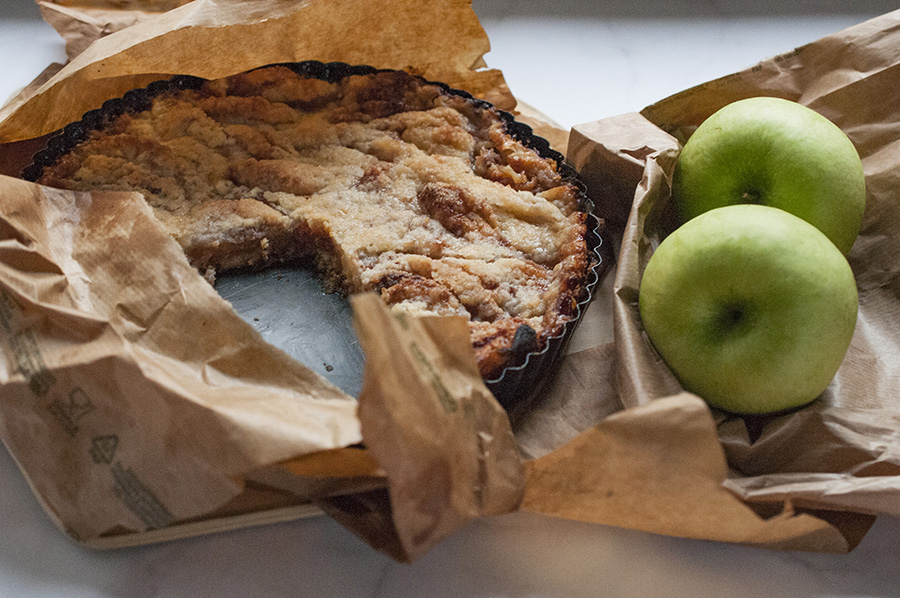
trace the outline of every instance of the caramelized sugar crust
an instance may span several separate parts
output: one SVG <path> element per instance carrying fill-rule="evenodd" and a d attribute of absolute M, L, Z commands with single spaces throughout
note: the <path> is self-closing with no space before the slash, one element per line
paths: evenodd
<path fill-rule="evenodd" d="M 496 109 L 398 71 L 351 76 L 334 83 L 304 77 L 280 65 L 208 82 L 197 89 L 168 90 L 154 97 L 148 110 L 127 112 L 98 129 L 43 171 L 39 183 L 74 190 L 135 190 L 142 193 L 158 218 L 181 245 L 192 264 L 212 280 L 217 270 L 302 261 L 317 268 L 327 289 L 349 294 L 373 290 L 395 309 L 415 314 L 458 314 L 468 319 L 481 375 L 490 379 L 530 350 L 539 349 L 572 318 L 583 293 L 589 262 L 579 190 L 562 179 L 554 161 L 542 157 L 509 135 Z"/>

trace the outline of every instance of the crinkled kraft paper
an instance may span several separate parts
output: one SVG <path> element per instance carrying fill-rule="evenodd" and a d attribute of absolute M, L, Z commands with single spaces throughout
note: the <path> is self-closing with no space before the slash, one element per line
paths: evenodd
<path fill-rule="evenodd" d="M 571 344 L 570 353 L 538 401 L 508 414 L 519 449 L 526 460 L 523 474 L 506 431 L 463 360 L 433 349 L 434 322 L 422 322 L 409 329 L 373 305 L 358 306 L 357 325 L 370 358 L 394 373 L 379 375 L 368 369 L 359 412 L 367 451 L 349 445 L 259 469 L 243 480 L 296 495 L 315 495 L 323 509 L 380 549 L 399 558 L 413 558 L 473 517 L 516 508 L 556 516 L 677 536 L 733 542 L 769 548 L 843 552 L 855 546 L 877 514 L 898 515 L 900 488 L 899 419 L 894 397 L 900 382 L 900 349 L 896 346 L 898 235 L 897 135 L 898 14 L 893 13 L 665 100 L 642 111 L 575 127 L 567 154 L 586 179 L 598 213 L 614 230 L 619 261 L 614 278 L 606 278 Z M 656 243 L 672 226 L 666 211 L 671 173 L 682 141 L 704 117 L 729 101 L 752 95 L 776 95 L 801 101 L 836 121 L 860 148 L 868 179 L 869 198 L 864 229 L 850 257 L 860 288 L 860 321 L 848 357 L 828 392 L 813 405 L 787 416 L 741 419 L 710 411 L 698 397 L 685 393 L 643 336 L 635 305 L 641 272 Z M 477 70 L 488 44 L 466 2 L 444 2 L 422 17 L 422 3 L 397 2 L 397 10 L 355 18 L 347 7 L 364 10 L 365 2 L 309 2 L 301 19 L 281 14 L 287 3 L 247 3 L 249 10 L 222 18 L 232 33 L 254 40 L 240 56 L 224 53 L 209 25 L 211 1 L 199 0 L 142 24 L 132 36 L 100 38 L 32 96 L 6 110 L 0 136 L 6 142 L 38 137 L 76 118 L 99 101 L 152 80 L 154 72 L 221 76 L 265 63 L 313 57 L 412 69 L 511 107 L 514 103 L 497 72 Z M 438 36 L 464 46 L 409 49 L 394 22 L 398 19 L 438 19 L 447 27 L 459 28 L 459 36 L 442 29 Z M 370 35 L 381 26 L 394 45 L 389 50 L 332 28 L 305 27 L 307 15 Z M 421 377 L 429 371 L 416 356 L 441 365 L 455 408 Z M 450 430 L 438 442 L 453 448 L 444 454 L 418 442 L 439 420 Z M 431 388 L 432 398 L 406 409 L 396 387 Z M 449 454 L 484 457 L 487 447 L 502 454 L 495 462 L 455 464 Z M 199 61 L 186 40 L 200 42 L 213 58 Z M 442 333 L 453 339 L 461 332 L 449 323 Z M 435 491 L 445 479 L 456 480 L 452 488 Z M 405 443 L 427 451 L 410 455 Z M 276 41 L 260 32 L 283 32 Z M 411 352 L 411 342 L 430 349 Z M 334 483 L 343 474 L 353 483 Z M 356 30 L 360 22 L 379 24 Z M 453 470 L 448 478 L 433 473 Z M 272 22 L 258 23 L 264 13 Z"/>
<path fill-rule="evenodd" d="M 184 74 L 216 79 L 267 64 L 313 60 L 366 64 L 380 68 L 406 69 L 482 97 L 505 109 L 515 106 L 498 70 L 484 69 L 482 55 L 489 50 L 489 42 L 468 2 L 447 0 L 431 3 L 392 0 L 389 5 L 358 0 L 331 1 L 313 0 L 301 3 L 289 0 L 196 0 L 181 7 L 144 20 L 124 30 L 97 40 L 34 93 L 0 110 L 0 143 L 37 137 L 59 129 L 101 103 L 169 75 Z"/>
<path fill-rule="evenodd" d="M 67 193 L 2 175 L 0 187 L 0 435 L 53 519 L 74 538 L 85 542 L 167 528 L 230 514 L 312 501 L 398 560 L 412 560 L 474 517 L 517 509 L 524 488 L 523 463 L 507 418 L 479 377 L 465 323 L 454 319 L 398 324 L 378 298 L 364 295 L 354 299 L 360 341 L 367 355 L 365 386 L 358 402 L 263 340 L 191 266 L 138 193 Z M 23 94 L 3 109 L 0 125 L 5 172 L 35 150 L 32 142 L 127 90 L 179 72 L 214 78 L 271 63 L 312 59 L 408 69 L 512 104 L 499 72 L 479 68 L 488 41 L 467 1 L 451 0 L 424 5 L 414 1 L 368 2 L 199 0 L 98 40 L 63 68 L 51 68 Z"/>
<path fill-rule="evenodd" d="M 747 70 L 679 93 L 641 111 L 578 126 L 572 132 L 567 156 L 584 175 L 605 218 L 618 223 L 622 238 L 613 292 L 614 346 L 570 356 L 550 400 L 555 408 L 544 414 L 537 409 L 516 423 L 517 434 L 534 460 L 529 463 L 529 485 L 523 508 L 550 514 L 669 534 L 794 549 L 840 551 L 853 548 L 878 514 L 900 516 L 900 264 L 900 43 L 900 12 L 894 12 L 764 61 Z M 697 398 L 687 394 L 651 347 L 641 326 L 637 303 L 641 274 L 656 244 L 675 226 L 668 210 L 671 177 L 681 144 L 708 115 L 730 102 L 755 95 L 779 96 L 803 103 L 828 117 L 846 132 L 859 150 L 867 177 L 868 200 L 861 233 L 849 256 L 860 295 L 859 321 L 848 353 L 833 383 L 815 403 L 790 414 L 741 418 L 707 410 Z M 572 423 L 588 404 L 596 416 L 610 414 L 592 428 Z M 547 444 L 546 429 L 555 429 L 554 443 Z M 616 391 L 602 391 L 601 379 Z"/>
<path fill-rule="evenodd" d="M 187 3 L 191 0 L 138 0 L 130 2 L 125 1 L 81 0 L 38 0 L 37 4 L 45 21 L 52 25 L 65 40 L 67 58 L 72 59 L 83 51 L 95 40 L 133 25 L 145 19 Z"/>

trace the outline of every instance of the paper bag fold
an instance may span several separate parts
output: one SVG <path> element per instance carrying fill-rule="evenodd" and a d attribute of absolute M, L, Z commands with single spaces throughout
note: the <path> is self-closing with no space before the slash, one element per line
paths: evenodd
<path fill-rule="evenodd" d="M 367 356 L 363 390 L 359 399 L 359 414 L 366 447 L 382 467 L 389 481 L 387 493 L 391 509 L 383 518 L 395 526 L 404 561 L 414 559 L 476 517 L 513 511 L 518 507 L 524 487 L 522 460 L 506 414 L 484 384 L 475 364 L 468 323 L 461 318 L 411 318 L 390 311 L 374 293 L 351 297 L 357 331 Z"/>
<path fill-rule="evenodd" d="M 663 504 L 671 516 L 668 524 L 682 529 L 663 533 L 711 538 L 729 534 L 732 540 L 777 548 L 836 550 L 852 547 L 877 514 L 897 515 L 900 445 L 896 430 L 900 384 L 900 353 L 895 332 L 900 312 L 897 254 L 900 249 L 900 187 L 895 173 L 900 171 L 900 153 L 895 142 L 900 124 L 899 12 L 894 12 L 763 62 L 747 70 L 692 88 L 648 107 L 639 114 L 628 114 L 575 127 L 570 138 L 569 156 L 588 178 L 589 189 L 610 190 L 613 214 L 625 214 L 613 300 L 619 400 L 627 409 L 620 414 L 651 425 L 647 409 L 678 395 L 681 387 L 651 346 L 641 326 L 637 305 L 641 274 L 656 244 L 676 226 L 669 205 L 671 175 L 681 144 L 708 115 L 731 101 L 755 95 L 774 95 L 803 102 L 833 120 L 851 137 L 860 152 L 867 177 L 867 206 L 861 233 L 849 256 L 860 292 L 859 322 L 848 354 L 833 383 L 815 403 L 792 414 L 741 418 L 714 411 L 718 444 L 728 466 L 728 476 L 715 475 L 717 490 L 703 494 L 708 499 L 728 490 L 757 512 L 784 513 L 761 527 L 742 516 L 729 520 L 747 523 L 738 530 L 724 523 L 714 531 Z M 637 516 L 656 492 L 636 495 L 631 507 L 637 520 L 619 519 L 619 524 L 640 529 L 661 528 Z M 678 458 L 677 443 L 666 443 L 665 454 L 648 443 L 640 450 L 670 461 Z M 572 441 L 588 447 L 596 430 Z M 600 497 L 593 496 L 585 503 L 602 513 Z M 615 519 L 617 513 L 594 514 L 593 519 Z M 576 505 L 557 505 L 550 508 L 565 513 Z M 634 190 L 633 201 L 626 201 L 629 187 Z M 843 543 L 834 536 L 834 528 L 842 532 Z M 613 179 L 615 186 L 595 182 Z"/>
<path fill-rule="evenodd" d="M 705 404 L 699 398 L 685 394 L 661 399 L 612 415 L 559 450 L 528 463 L 529 489 L 522 504 L 524 510 L 572 519 L 676 536 L 733 542 L 777 548 L 837 552 L 847 550 L 847 542 L 832 526 L 810 516 L 786 513 L 764 521 L 724 487 L 728 467 L 718 442 L 714 423 Z"/>
<path fill-rule="evenodd" d="M 511 109 L 516 105 L 498 70 L 484 69 L 482 56 L 489 50 L 489 42 L 467 0 L 444 0 L 426 5 L 412 0 L 393 0 L 388 9 L 380 3 L 363 0 L 294 2 L 225 0 L 195 0 L 181 7 L 156 15 L 95 41 L 25 101 L 0 109 L 0 142 L 4 143 L 37 137 L 61 128 L 104 101 L 169 75 L 182 74 L 215 79 L 269 64 L 313 60 L 407 70 L 485 98 L 501 108 Z"/>
<path fill-rule="evenodd" d="M 0 176 L 3 209 L 0 218 L 0 323 L 5 364 L 0 415 L 0 435 L 49 509 L 75 538 L 92 538 L 114 529 L 155 529 L 204 514 L 230 501 L 241 491 L 243 474 L 255 467 L 312 452 L 355 444 L 361 439 L 354 400 L 262 340 L 196 272 L 138 194 L 63 192 Z"/>

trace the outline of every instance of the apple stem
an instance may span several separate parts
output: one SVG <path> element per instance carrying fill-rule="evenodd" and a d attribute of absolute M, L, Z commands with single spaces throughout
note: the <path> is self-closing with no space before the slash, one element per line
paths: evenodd
<path fill-rule="evenodd" d="M 723 331 L 730 331 L 740 325 L 745 318 L 746 313 L 743 307 L 739 305 L 729 305 L 724 307 L 723 311 L 721 313 L 720 323 Z"/>
<path fill-rule="evenodd" d="M 727 316 L 728 322 L 732 325 L 739 323 L 743 319 L 744 313 L 742 309 L 734 307 L 727 312 Z"/>
<path fill-rule="evenodd" d="M 761 194 L 757 191 L 750 191 L 742 193 L 741 198 L 741 203 L 750 204 L 757 204 L 757 205 L 761 203 Z"/>

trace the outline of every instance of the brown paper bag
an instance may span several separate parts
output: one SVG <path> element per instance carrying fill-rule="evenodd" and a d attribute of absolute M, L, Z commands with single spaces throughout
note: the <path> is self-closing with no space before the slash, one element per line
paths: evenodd
<path fill-rule="evenodd" d="M 501 108 L 511 109 L 516 105 L 498 70 L 485 69 L 482 57 L 489 49 L 489 42 L 467 0 L 446 0 L 429 4 L 425 11 L 420 2 L 393 0 L 388 11 L 384 5 L 358 0 L 337 4 L 320 0 L 302 3 L 195 0 L 189 4 L 141 21 L 121 32 L 98 39 L 35 92 L 0 109 L 0 144 L 35 138 L 59 129 L 105 101 L 169 75 L 184 74 L 214 79 L 269 64 L 307 60 L 333 61 L 409 70 L 487 99 Z"/>
<path fill-rule="evenodd" d="M 160 226 L 142 198 L 135 194 L 75 194 L 1 177 L 0 185 L 3 201 L 0 270 L 4 369 L 0 424 L 2 438 L 47 507 L 75 539 L 88 539 L 118 530 L 156 529 L 201 516 L 227 503 L 242 491 L 241 475 L 259 465 L 279 462 L 298 455 L 354 444 L 361 440 L 355 401 L 260 339 L 186 262 L 180 247 Z"/>
<path fill-rule="evenodd" d="M 167 537 L 151 530 L 169 530 L 232 515 L 317 501 L 367 540 L 401 560 L 411 560 L 476 516 L 516 509 L 523 489 L 522 461 L 505 415 L 478 377 L 468 333 L 462 336 L 459 322 L 429 322 L 397 328 L 380 301 L 357 300 L 359 335 L 377 368 L 369 367 L 360 404 L 266 342 L 197 274 L 138 194 L 64 192 L 0 176 L 0 364 L 0 435 L 54 520 L 73 537 L 92 546 L 104 538 Z M 315 58 L 409 69 L 512 103 L 498 72 L 479 68 L 488 43 L 467 1 L 452 0 L 423 6 L 407 0 L 392 1 L 392 10 L 360 0 L 336 7 L 330 2 L 283 3 L 198 0 L 190 5 L 138 22 L 122 35 L 104 36 L 62 69 L 54 67 L 2 111 L 2 158 L 7 172 L 26 162 L 47 133 L 129 89 L 173 73 L 188 72 L 211 78 L 271 63 Z M 408 362 L 384 360 L 411 344 L 421 348 L 425 357 L 418 370 Z M 368 521 L 340 507 L 377 495 Z M 422 425 L 447 430 L 444 436 L 414 433 Z M 412 456 L 431 455 L 426 469 Z M 359 27 L 360 35 L 333 35 Z M 427 24 L 447 22 L 439 32 Z M 405 388 L 392 389 L 399 375 Z"/>
<path fill-rule="evenodd" d="M 82 52 L 95 40 L 133 25 L 145 19 L 186 4 L 189 0 L 135 0 L 130 2 L 122 1 L 80 0 L 38 0 L 37 4 L 44 20 L 56 29 L 66 42 L 66 56 L 70 60 Z"/>
<path fill-rule="evenodd" d="M 566 388 L 553 390 L 549 404 L 565 415 L 600 401 L 612 415 L 593 426 L 572 426 L 552 442 L 533 431 L 540 423 L 554 419 L 553 410 L 532 412 L 516 429 L 529 431 L 526 453 L 540 457 L 529 464 L 529 483 L 523 508 L 549 514 L 681 536 L 733 541 L 774 548 L 843 551 L 857 544 L 876 514 L 900 515 L 900 353 L 896 332 L 900 311 L 897 283 L 900 245 L 900 192 L 895 173 L 900 171 L 900 156 L 895 141 L 900 135 L 900 12 L 894 12 L 763 62 L 747 70 L 686 91 L 646 108 L 641 114 L 628 114 L 574 127 L 567 155 L 585 176 L 603 214 L 621 226 L 622 238 L 614 290 L 615 349 L 570 357 L 563 367 Z M 685 394 L 643 334 L 636 305 L 641 274 L 656 244 L 674 225 L 667 215 L 671 177 L 680 145 L 704 118 L 731 101 L 754 95 L 774 95 L 805 103 L 837 123 L 858 146 L 867 176 L 868 202 L 861 234 L 849 257 L 860 291 L 859 323 L 849 353 L 831 386 L 814 404 L 788 415 L 742 418 L 709 412 L 697 398 Z M 601 379 L 618 391 L 602 392 Z M 610 362 L 609 368 L 597 364 L 594 358 Z"/>
<path fill-rule="evenodd" d="M 586 177 L 600 214 L 615 226 L 622 243 L 614 287 L 591 306 L 595 322 L 614 316 L 616 343 L 603 345 L 595 327 L 582 327 L 571 345 L 582 350 L 568 356 L 545 396 L 528 410 L 509 414 L 522 451 L 529 459 L 523 508 L 536 512 L 680 536 L 738 542 L 773 548 L 844 551 L 859 541 L 875 513 L 884 513 L 896 479 L 895 441 L 876 432 L 879 444 L 866 453 L 872 418 L 862 417 L 856 426 L 831 427 L 832 406 L 818 413 L 816 406 L 780 421 L 729 419 L 709 412 L 698 398 L 681 393 L 676 381 L 642 338 L 634 307 L 641 269 L 667 224 L 663 218 L 669 179 L 680 146 L 674 134 L 684 138 L 702 117 L 690 111 L 698 97 L 711 98 L 699 114 L 743 93 L 810 93 L 806 86 L 823 89 L 823 82 L 838 81 L 835 87 L 890 71 L 891 58 L 880 52 L 890 48 L 891 15 L 764 63 L 757 67 L 666 100 L 644 112 L 575 127 L 569 147 L 570 158 Z M 374 545 L 400 558 L 412 558 L 432 544 L 415 542 L 403 533 L 442 528 L 433 512 L 420 510 L 421 499 L 413 493 L 405 507 L 378 479 L 384 472 L 370 453 L 346 447 L 319 454 L 312 461 L 292 460 L 294 470 L 330 485 L 330 472 L 354 473 L 359 493 L 321 493 L 323 507 Z M 41 121 L 40 127 L 18 132 L 0 127 L 9 140 L 37 135 L 65 122 L 66 114 L 46 118 L 55 92 L 44 87 L 38 95 L 51 94 L 9 114 L 20 122 Z M 102 40 L 78 58 L 80 67 L 140 64 L 143 72 L 156 63 L 129 47 L 107 48 Z M 812 472 L 807 468 L 810 459 L 787 465 L 781 457 L 801 448 L 800 454 L 840 453 L 845 462 L 833 470 L 834 460 Z M 309 486 L 309 480 L 284 475 L 291 468 L 279 466 L 256 475 L 274 487 Z M 516 502 L 515 461 L 506 461 L 498 488 L 509 489 L 501 506 Z M 751 495 L 749 490 L 761 479 L 760 488 L 786 475 L 798 483 L 773 494 Z M 858 46 L 859 62 L 848 74 L 835 58 L 847 46 Z M 82 89 L 88 82 L 75 68 L 61 75 L 61 89 Z M 421 465 L 415 461 L 396 469 L 415 481 Z M 833 501 L 835 483 L 851 482 L 850 492 Z M 865 376 L 866 390 L 878 393 L 882 386 L 877 376 Z M 100 95 L 113 97 L 118 88 L 101 78 Z M 189 12 L 179 8 L 170 23 L 190 24 Z M 881 184 L 887 193 L 889 179 L 870 175 L 870 192 Z M 866 491 L 864 474 L 887 471 Z M 374 405 L 390 406 L 392 398 L 376 391 Z M 862 360 L 882 372 L 892 369 L 868 356 Z M 454 513 L 486 513 L 494 510 L 462 509 Z M 884 416 L 883 402 L 875 400 L 879 418 Z M 865 417 L 867 404 L 852 407 Z M 851 462 L 873 465 L 855 471 Z M 851 379 L 844 366 L 838 380 Z M 834 104 L 839 112 L 854 104 Z M 454 64 L 480 65 L 479 59 Z M 810 494 L 794 492 L 808 486 Z M 238 71 L 247 63 L 231 65 Z M 825 92 L 815 97 L 837 97 Z"/>
<path fill-rule="evenodd" d="M 476 517 L 513 511 L 519 506 L 524 488 L 524 472 L 518 446 L 504 411 L 487 390 L 475 364 L 468 325 L 462 318 L 429 317 L 416 319 L 392 313 L 374 294 L 351 297 L 357 331 L 367 356 L 363 390 L 359 398 L 359 413 L 367 449 L 384 469 L 389 482 L 387 496 L 391 501 L 390 525 L 371 527 L 370 518 L 384 512 L 384 507 L 360 509 L 369 501 L 346 495 L 322 504 L 325 511 L 376 545 L 387 541 L 403 550 L 391 554 L 400 560 L 412 560 Z"/>

